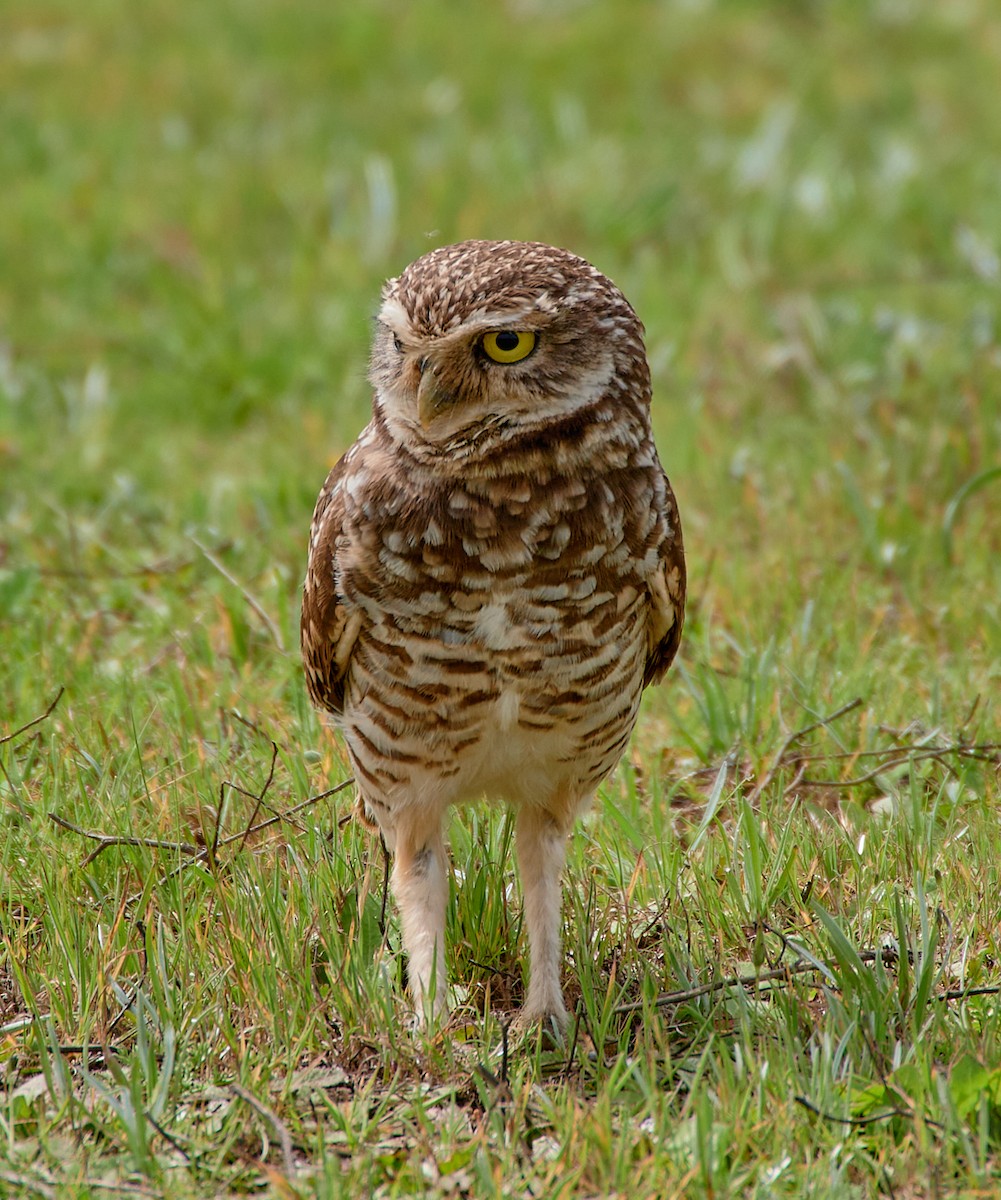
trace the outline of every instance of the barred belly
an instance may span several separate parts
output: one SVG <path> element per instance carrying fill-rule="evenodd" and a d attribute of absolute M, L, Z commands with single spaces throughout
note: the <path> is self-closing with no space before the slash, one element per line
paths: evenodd
<path fill-rule="evenodd" d="M 347 688 L 342 727 L 365 801 L 382 824 L 403 805 L 432 803 L 437 806 L 488 798 L 543 806 L 584 803 L 622 756 L 635 723 L 641 694 L 647 639 L 640 593 L 630 587 L 593 608 L 583 619 L 579 612 L 541 632 L 536 624 L 506 624 L 499 614 L 510 602 L 494 602 L 479 623 L 480 637 L 468 628 L 467 614 L 455 610 L 421 634 L 384 618 L 359 639 Z"/>

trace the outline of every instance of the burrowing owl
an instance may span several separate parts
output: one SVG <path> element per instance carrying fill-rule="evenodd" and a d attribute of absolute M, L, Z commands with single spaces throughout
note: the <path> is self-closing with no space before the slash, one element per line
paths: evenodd
<path fill-rule="evenodd" d="M 442 818 L 450 805 L 486 796 L 506 800 L 516 808 L 516 840 L 530 950 L 530 983 L 521 1019 L 567 1023 L 560 981 L 560 880 L 571 824 L 621 757 L 635 723 L 642 689 L 663 676 L 679 647 L 685 599 L 685 568 L 678 510 L 653 442 L 649 413 L 651 390 L 640 321 L 620 291 L 588 262 L 564 250 L 537 243 L 470 241 L 429 252 L 384 286 L 371 361 L 373 419 L 328 476 L 314 509 L 302 608 L 302 648 L 310 697 L 341 727 L 357 782 L 360 814 L 378 827 L 395 859 L 391 883 L 401 916 L 411 992 L 419 1021 L 444 1008 L 447 870 Z"/>

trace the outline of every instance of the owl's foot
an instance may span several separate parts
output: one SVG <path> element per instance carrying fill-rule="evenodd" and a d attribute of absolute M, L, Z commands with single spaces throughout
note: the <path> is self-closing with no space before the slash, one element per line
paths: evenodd
<path fill-rule="evenodd" d="M 561 1002 L 560 1007 L 551 1006 L 544 1011 L 539 1011 L 528 1005 L 518 1013 L 510 1027 L 512 1034 L 519 1037 L 530 1038 L 538 1035 L 544 1048 L 549 1049 L 562 1049 L 565 1045 L 570 1022 L 568 1013 Z"/>

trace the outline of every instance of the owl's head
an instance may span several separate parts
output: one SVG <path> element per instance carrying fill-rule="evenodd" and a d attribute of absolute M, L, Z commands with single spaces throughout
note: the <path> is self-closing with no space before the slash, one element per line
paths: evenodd
<path fill-rule="evenodd" d="M 610 422 L 626 408 L 647 410 L 650 386 L 640 322 L 620 291 L 589 263 L 567 251 L 539 243 L 468 241 L 438 249 L 422 256 L 384 286 L 369 372 L 375 389 L 375 407 L 394 439 L 416 451 L 454 453 L 488 446 L 569 419 Z"/>

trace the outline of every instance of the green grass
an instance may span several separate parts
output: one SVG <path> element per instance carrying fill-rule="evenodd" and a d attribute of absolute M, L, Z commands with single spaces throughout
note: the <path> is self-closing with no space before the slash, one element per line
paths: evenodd
<path fill-rule="evenodd" d="M 22 1196 L 291 1194 L 404 1196 L 990 1196 L 1001 1179 L 998 700 L 1001 677 L 1001 241 L 999 235 L 1001 24 L 990 2 L 568 4 L 217 3 L 17 0 L 0 11 L 0 773 L 0 1193 Z M 382 280 L 429 246 L 469 236 L 534 237 L 575 248 L 617 280 L 645 320 L 655 379 L 655 429 L 684 517 L 692 595 L 684 649 L 666 685 L 648 696 L 631 753 L 574 836 L 566 876 L 567 991 L 580 1016 L 566 1054 L 503 1039 L 503 1020 L 522 996 L 525 949 L 507 819 L 500 810 L 465 810 L 450 831 L 457 872 L 448 916 L 454 1015 L 445 1035 L 408 1032 L 394 914 L 381 930 L 382 856 L 340 795 L 307 802 L 347 776 L 344 755 L 307 705 L 296 652 L 298 591 L 312 501 L 326 470 L 366 421 L 368 326 Z M 249 825 L 300 810 L 246 837 Z"/>

